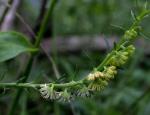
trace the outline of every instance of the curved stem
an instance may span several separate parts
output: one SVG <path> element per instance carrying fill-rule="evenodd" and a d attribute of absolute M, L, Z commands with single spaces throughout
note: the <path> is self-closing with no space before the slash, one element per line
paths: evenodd
<path fill-rule="evenodd" d="M 130 41 L 123 40 L 125 39 L 123 37 L 120 42 L 118 44 L 116 48 L 117 49 L 112 50 L 106 57 L 102 62 L 97 68 L 100 72 L 106 64 L 107 66 L 107 64 L 112 56 L 114 55 L 115 51 L 117 51 L 122 47 L 120 46 L 124 45 Z M 11 87 L 26 88 L 37 88 L 45 84 L 40 84 L 24 83 L 0 83 L 0 87 Z M 53 83 L 47 83 L 47 85 L 52 85 L 56 88 L 61 88 L 72 87 L 76 85 L 83 84 L 85 79 L 84 77 L 82 80 L 77 81 L 73 81 L 66 83 L 57 84 Z M 150 13 L 150 11 L 148 12 L 143 14 L 143 13 L 138 17 L 142 17 L 139 19 L 142 20 L 145 16 L 146 15 Z M 133 24 L 129 30 L 132 28 L 132 29 L 136 26 L 138 25 L 134 23 Z M 24 78 L 22 82 L 25 82 L 27 79 L 27 77 Z M 31 70 L 31 68 L 26 69 L 29 70 Z M 28 72 L 30 71 L 26 72 L 27 73 L 30 73 Z M 33 62 L 33 60 L 30 61 Z M 27 74 L 25 75 L 29 76 Z M 139 20 L 138 23 L 140 22 Z M 31 67 L 30 65 L 29 67 Z"/>
<path fill-rule="evenodd" d="M 114 54 L 114 52 L 120 49 L 122 45 L 124 45 L 129 42 L 130 41 L 128 41 L 123 38 L 122 38 L 118 44 L 116 49 L 112 50 L 101 63 L 97 68 L 97 70 L 101 71 L 103 68 L 103 67 L 107 65 L 107 64 L 110 60 L 110 59 Z M 131 30 L 132 29 L 136 29 L 139 24 L 144 17 L 149 14 L 150 14 L 150 10 L 145 10 L 147 11 L 143 11 L 137 18 L 137 20 L 135 20 L 135 21 L 127 31 Z"/>

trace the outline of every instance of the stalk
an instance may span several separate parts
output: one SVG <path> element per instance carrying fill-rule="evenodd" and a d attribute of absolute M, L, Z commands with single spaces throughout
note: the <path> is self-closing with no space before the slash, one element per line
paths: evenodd
<path fill-rule="evenodd" d="M 35 47 L 39 48 L 41 40 L 43 39 L 43 36 L 46 30 L 47 24 L 48 26 L 48 21 L 51 15 L 56 2 L 56 0 L 51 0 L 49 4 L 49 8 L 47 12 L 44 17 L 42 24 L 40 28 L 39 33 L 37 36 L 35 43 Z M 26 70 L 25 68 L 25 73 L 22 75 L 25 76 L 23 80 L 20 81 L 23 83 L 25 83 L 27 80 L 31 71 L 35 56 L 37 55 L 33 54 L 32 54 L 27 65 Z M 12 104 L 10 108 L 9 115 L 13 115 L 17 106 L 18 102 L 23 91 L 22 89 L 18 89 Z M 9 87 L 12 86 L 14 86 L 14 84 L 12 85 L 13 84 L 9 85 Z M 17 86 L 19 87 L 21 86 L 15 85 L 17 88 Z M 26 85 L 24 86 L 23 84 L 24 88 Z"/>

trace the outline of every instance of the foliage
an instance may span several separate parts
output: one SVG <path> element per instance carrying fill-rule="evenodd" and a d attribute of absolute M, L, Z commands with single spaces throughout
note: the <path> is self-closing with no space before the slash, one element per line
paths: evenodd
<path fill-rule="evenodd" d="M 103 60 L 101 64 L 97 66 L 97 61 L 94 65 L 94 69 L 83 76 L 83 71 L 85 72 L 84 68 L 79 60 L 74 58 L 72 63 L 76 63 L 75 60 L 82 66 L 78 74 L 79 78 L 74 78 L 74 69 L 71 63 L 67 63 L 66 59 L 60 58 L 57 63 L 68 73 L 69 77 L 64 80 L 61 78 L 56 80 L 51 73 L 52 72 L 48 73 L 52 78 L 48 77 L 48 81 L 42 78 L 40 78 L 49 72 L 49 66 L 46 61 L 38 59 L 39 62 L 32 68 L 37 55 L 41 54 L 39 48 L 43 49 L 40 45 L 47 27 L 49 20 L 56 2 L 55 0 L 52 0 L 49 4 L 48 10 L 44 17 L 40 28 L 35 41 L 33 44 L 26 40 L 27 37 L 19 33 L 15 32 L 5 32 L 0 34 L 0 58 L 1 62 L 14 58 L 21 53 L 31 53 L 29 60 L 25 69 L 20 75 L 20 79 L 13 83 L 9 83 L 1 82 L 0 87 L 5 89 L 9 88 L 13 88 L 17 89 L 13 102 L 10 108 L 9 114 L 19 114 L 15 109 L 20 107 L 17 105 L 21 105 L 22 114 L 36 114 L 36 112 L 40 113 L 45 114 L 52 112 L 55 114 L 70 114 L 69 110 L 72 110 L 72 114 L 97 114 L 101 113 L 104 114 L 119 115 L 123 112 L 128 112 L 130 115 L 130 109 L 134 108 L 132 112 L 144 113 L 147 114 L 148 112 L 149 102 L 145 109 L 136 110 L 136 102 L 133 101 L 133 98 L 137 98 L 142 95 L 141 90 L 136 90 L 138 81 L 135 83 L 129 80 L 124 80 L 125 78 L 116 79 L 117 85 L 112 83 L 111 87 L 105 88 L 110 82 L 119 73 L 118 77 L 122 75 L 127 76 L 132 76 L 129 74 L 133 74 L 133 80 L 134 82 L 134 77 L 146 81 L 140 76 L 144 75 L 150 75 L 142 71 L 137 71 L 141 73 L 134 72 L 135 64 L 138 59 L 132 62 L 128 70 L 124 72 L 124 74 L 121 73 L 120 68 L 125 67 L 128 59 L 134 55 L 135 48 L 133 44 L 137 37 L 141 32 L 141 27 L 139 24 L 150 12 L 150 11 L 144 8 L 139 16 L 134 16 L 134 21 L 132 25 L 129 29 L 125 31 L 124 35 L 118 43 L 114 45 L 114 47 Z M 39 93 L 44 98 L 50 100 L 42 100 L 43 103 L 39 107 L 39 109 L 34 110 L 34 106 L 32 109 L 26 108 L 28 103 L 32 103 L 31 101 L 38 105 L 38 101 L 42 102 L 40 97 L 39 99 Z M 3 98 L 8 98 L 10 94 L 6 92 L 6 95 L 2 93 L 1 96 Z M 84 65 L 87 71 L 89 63 Z M 141 104 L 138 106 L 144 106 L 145 103 L 141 101 Z M 23 89 L 28 89 L 29 93 L 22 91 L 26 91 Z M 130 85 L 136 86 L 136 88 L 131 88 Z M 30 101 L 31 102 L 27 102 L 27 96 Z M 146 97 L 143 101 L 149 100 Z M 53 71 L 58 71 L 56 67 Z M 98 61 L 103 59 L 95 57 L 99 60 Z M 68 106 L 70 103 L 71 107 L 69 109 Z M 69 111 L 64 112 L 65 108 Z M 52 104 L 49 107 L 49 101 Z M 124 87 L 127 83 L 129 86 Z M 49 59 L 53 62 L 53 61 L 52 58 Z M 41 112 L 42 108 L 45 110 Z M 6 75 L 2 75 L 2 78 Z M 20 99 L 21 103 L 18 103 Z M 59 100 L 57 102 L 53 100 Z M 99 105 L 102 108 L 98 108 Z M 54 108 L 48 108 L 52 106 Z M 30 82 L 28 82 L 28 77 L 29 79 Z M 130 77 L 125 77 L 128 79 Z M 79 75 L 82 74 L 82 77 Z M 29 111 L 25 110 L 29 109 Z M 84 98 L 89 97 L 91 98 Z M 68 103 L 61 103 L 66 102 Z M 98 92 L 101 91 L 101 93 Z"/>

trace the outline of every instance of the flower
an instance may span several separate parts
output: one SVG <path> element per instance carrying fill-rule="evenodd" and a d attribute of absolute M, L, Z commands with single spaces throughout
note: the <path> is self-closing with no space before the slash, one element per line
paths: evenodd
<path fill-rule="evenodd" d="M 104 74 L 103 73 L 98 71 L 94 71 L 94 72 L 89 74 L 87 78 L 87 80 L 92 81 L 93 81 L 99 78 L 103 78 L 104 76 Z"/>
<path fill-rule="evenodd" d="M 51 86 L 47 86 L 46 84 L 44 85 L 39 86 L 41 87 L 40 90 L 39 90 L 43 98 L 48 99 L 55 100 L 53 99 L 58 99 L 59 97 L 58 92 L 54 91 L 53 86 L 49 87 Z"/>
<path fill-rule="evenodd" d="M 70 102 L 73 98 L 69 92 L 68 92 L 66 88 L 63 92 L 59 92 L 59 101 L 64 102 L 68 102 L 66 101 Z"/>
<path fill-rule="evenodd" d="M 110 67 L 105 67 L 103 72 L 105 76 L 105 79 L 108 80 L 109 80 L 114 78 L 114 75 L 118 74 L 117 73 L 116 67 L 114 66 L 108 66 Z"/>
<path fill-rule="evenodd" d="M 131 56 L 135 50 L 135 47 L 132 45 L 128 45 L 130 46 L 127 46 L 125 50 L 129 53 L 129 56 Z"/>
<path fill-rule="evenodd" d="M 109 62 L 111 65 L 116 66 L 120 66 L 126 63 L 126 62 L 128 58 L 129 53 L 126 51 L 116 51 L 116 54 L 113 56 L 111 58 Z"/>
<path fill-rule="evenodd" d="M 98 80 L 91 82 L 88 86 L 89 89 L 93 91 L 102 91 L 100 90 L 104 89 L 104 87 L 108 85 L 108 82 L 106 80 L 98 79 Z"/>
<path fill-rule="evenodd" d="M 90 94 L 89 90 L 85 85 L 84 87 L 78 90 L 77 92 L 77 96 L 82 97 L 86 97 L 90 96 Z"/>
<path fill-rule="evenodd" d="M 129 29 L 131 30 L 127 30 L 125 33 L 124 38 L 127 39 L 131 40 L 135 38 L 135 36 L 136 38 L 138 34 L 137 33 L 135 29 Z"/>

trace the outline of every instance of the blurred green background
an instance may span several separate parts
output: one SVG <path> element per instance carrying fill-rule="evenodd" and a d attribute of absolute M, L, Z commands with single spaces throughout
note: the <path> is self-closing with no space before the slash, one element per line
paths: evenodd
<path fill-rule="evenodd" d="M 57 46 L 53 45 L 54 49 L 49 49 L 50 54 L 53 58 L 61 76 L 61 80 L 57 80 L 53 71 L 52 65 L 44 54 L 42 53 L 38 56 L 29 79 L 28 82 L 32 81 L 37 83 L 52 82 L 66 82 L 72 80 L 78 80 L 83 77 L 95 67 L 98 66 L 105 56 L 110 50 L 107 42 L 114 36 L 119 38 L 128 27 L 132 24 L 133 20 L 131 14 L 131 10 L 137 14 L 145 4 L 145 0 L 58 0 L 56 5 L 48 28 L 44 40 L 57 40 L 58 37 L 62 37 L 66 42 L 69 38 L 76 36 L 80 39 L 87 35 L 91 40 L 96 36 L 100 37 L 104 36 L 106 44 L 106 49 L 100 50 L 89 50 L 86 46 L 76 51 L 65 51 L 65 53 L 57 50 Z M 118 70 L 118 75 L 112 80 L 107 88 L 90 98 L 80 98 L 68 103 L 64 103 L 53 101 L 43 99 L 38 92 L 31 90 L 25 90 L 25 91 L 21 98 L 16 114 L 21 115 L 123 115 L 121 114 L 130 115 L 150 115 L 150 52 L 149 45 L 150 41 L 141 36 L 141 40 L 136 45 L 137 49 L 135 54 L 126 65 Z M 21 0 L 18 6 L 17 11 L 29 25 L 33 28 L 38 24 L 37 19 L 39 15 L 42 2 L 42 0 Z M 0 82 L 16 82 L 18 75 L 23 69 L 25 65 L 24 59 L 28 56 L 22 55 L 5 63 L 0 63 L 0 74 L 1 78 L 4 77 Z M 7 112 L 11 103 L 16 90 L 0 89 L 0 115 L 5 115 Z M 11 30 L 20 31 L 28 35 L 29 35 L 24 25 L 16 17 Z M 146 18 L 141 24 L 147 36 L 150 36 L 150 29 L 149 22 L 150 18 Z M 3 9 L 4 5 L 0 5 L 0 8 Z M 113 41 L 109 44 L 113 45 Z M 141 46 L 140 42 L 144 43 Z M 146 1 L 149 5 L 149 1 Z M 2 14 L 2 9 L 0 13 Z"/>

